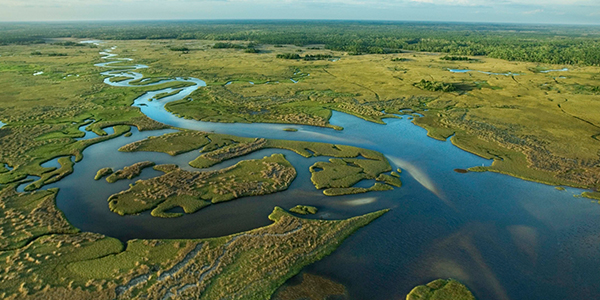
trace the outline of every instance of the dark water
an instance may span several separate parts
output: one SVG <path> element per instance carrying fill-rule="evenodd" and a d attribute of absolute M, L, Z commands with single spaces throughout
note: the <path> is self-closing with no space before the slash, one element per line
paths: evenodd
<path fill-rule="evenodd" d="M 403 187 L 390 191 L 338 197 L 325 197 L 311 185 L 308 167 L 323 157 L 306 159 L 291 152 L 279 150 L 264 150 L 217 165 L 213 169 L 229 166 L 242 159 L 258 158 L 275 153 L 284 153 L 298 171 L 298 176 L 288 190 L 267 196 L 248 197 L 207 207 L 194 214 L 174 219 L 152 218 L 149 213 L 123 217 L 110 212 L 106 201 L 109 195 L 127 188 L 134 181 L 125 180 L 113 184 L 93 180 L 95 172 L 102 167 L 121 168 L 139 161 L 150 160 L 158 163 L 175 163 L 182 167 L 190 169 L 187 163 L 198 155 L 197 150 L 174 157 L 160 153 L 124 153 L 116 151 L 120 146 L 153 135 L 160 135 L 173 130 L 139 132 L 133 128 L 133 137 L 121 137 L 91 146 L 84 151 L 84 159 L 75 165 L 75 173 L 53 185 L 61 188 L 57 201 L 59 207 L 75 226 L 85 231 L 98 232 L 125 240 L 135 238 L 198 238 L 224 235 L 269 224 L 267 217 L 275 205 L 288 208 L 301 204 L 318 206 L 319 212 L 314 218 L 340 219 L 391 207 L 390 212 L 350 237 L 330 256 L 308 267 L 304 271 L 326 276 L 346 285 L 352 299 L 403 299 L 414 286 L 438 278 L 455 278 L 467 284 L 478 299 L 596 299 L 600 293 L 598 270 L 600 266 L 600 206 L 587 199 L 572 197 L 582 191 L 570 188 L 560 192 L 553 187 L 493 173 L 458 173 L 453 170 L 492 163 L 459 149 L 449 143 L 427 138 L 425 130 L 414 125 L 407 119 L 386 119 L 387 126 L 371 123 L 346 114 L 334 112 L 330 123 L 344 127 L 343 131 L 315 127 L 268 124 L 235 124 L 209 123 L 181 119 L 163 111 L 164 103 L 185 97 L 198 87 L 189 87 L 177 95 L 149 102 L 156 93 L 149 93 L 134 101 L 144 113 L 155 120 L 178 127 L 243 136 L 326 142 L 358 146 L 379 151 L 385 154 L 394 166 L 402 168 Z M 139 178 L 149 178 L 162 173 L 147 168 Z M 283 131 L 290 127 L 297 128 L 298 132 Z"/>

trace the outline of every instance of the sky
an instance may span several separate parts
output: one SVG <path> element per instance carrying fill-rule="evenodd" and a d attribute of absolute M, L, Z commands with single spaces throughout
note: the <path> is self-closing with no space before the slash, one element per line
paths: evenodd
<path fill-rule="evenodd" d="M 584 24 L 600 25 L 600 0 L 25 0 L 24 0 L 0 0 L 0 22 L 25 21 L 66 21 L 89 20 L 145 20 L 200 19 L 204 20 L 217 19 L 296 19 L 418 21 L 488 22 L 525 23 Z"/>

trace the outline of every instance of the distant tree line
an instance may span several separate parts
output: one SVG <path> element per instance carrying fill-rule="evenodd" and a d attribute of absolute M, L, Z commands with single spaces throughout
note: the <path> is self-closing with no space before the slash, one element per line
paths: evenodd
<path fill-rule="evenodd" d="M 325 60 L 333 58 L 333 56 L 328 54 L 316 54 L 312 55 L 308 54 L 304 56 L 300 56 L 299 54 L 295 53 L 284 53 L 282 54 L 277 54 L 276 56 L 277 58 L 286 59 L 302 59 L 306 61 L 323 60 Z"/>
<path fill-rule="evenodd" d="M 276 57 L 282 59 L 299 59 L 302 57 L 298 54 L 294 53 L 285 53 L 281 54 L 277 54 Z"/>
<path fill-rule="evenodd" d="M 242 41 L 278 45 L 291 44 L 300 46 L 315 45 L 323 45 L 324 49 L 346 52 L 350 54 L 373 54 L 396 53 L 404 51 L 415 51 L 438 52 L 459 57 L 486 55 L 490 57 L 516 61 L 526 61 L 559 64 L 600 65 L 600 28 L 592 26 L 518 25 L 502 24 L 462 24 L 399 22 L 320 21 L 183 21 L 171 22 L 148 21 L 144 22 L 86 23 L 52 23 L 48 24 L 22 23 L 0 23 L 0 44 L 20 44 L 43 43 L 46 38 L 62 38 L 62 37 L 127 40 L 138 39 L 177 39 L 181 40 L 196 39 L 222 41 Z M 243 46 L 233 43 L 218 42 L 216 47 L 234 45 Z"/>
<path fill-rule="evenodd" d="M 441 60 L 454 61 L 467 61 L 472 60 L 469 57 L 465 56 L 450 56 L 446 55 L 440 58 Z"/>
<path fill-rule="evenodd" d="M 172 46 L 168 48 L 172 51 L 189 52 L 189 48 L 188 48 L 184 46 Z"/>
<path fill-rule="evenodd" d="M 218 42 L 213 45 L 212 48 L 217 49 L 245 49 L 248 48 L 244 45 L 237 44 L 233 43 L 222 42 Z"/>
<path fill-rule="evenodd" d="M 452 92 L 457 90 L 456 86 L 454 84 L 450 84 L 441 82 L 433 81 L 423 79 L 419 82 L 413 85 L 417 87 L 424 90 L 433 91 Z"/>

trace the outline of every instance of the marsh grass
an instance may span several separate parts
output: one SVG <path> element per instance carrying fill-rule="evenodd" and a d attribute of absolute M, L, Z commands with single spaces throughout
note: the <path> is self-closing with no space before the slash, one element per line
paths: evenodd
<path fill-rule="evenodd" d="M 179 169 L 175 169 L 160 176 L 144 180 L 139 180 L 127 190 L 110 196 L 108 200 L 111 211 L 123 215 L 135 214 L 152 209 L 152 215 L 158 217 L 177 217 L 182 215 L 177 213 L 169 213 L 168 210 L 178 207 L 184 208 L 185 213 L 193 213 L 206 206 L 247 196 L 263 195 L 285 190 L 295 178 L 296 172 L 294 168 L 285 158 L 282 154 L 275 154 L 271 156 L 256 160 L 244 160 L 231 167 L 216 171 L 192 172 Z"/>
<path fill-rule="evenodd" d="M 316 207 L 312 206 L 300 205 L 296 205 L 296 206 L 290 209 L 289 211 L 293 213 L 304 215 L 311 214 L 315 214 L 319 211 L 318 210 Z"/>
<path fill-rule="evenodd" d="M 427 284 L 415 287 L 406 297 L 407 300 L 445 300 L 449 299 L 456 300 L 475 300 L 475 298 L 469 290 L 464 285 L 457 281 L 452 279 L 445 280 L 443 279 L 438 279 Z"/>

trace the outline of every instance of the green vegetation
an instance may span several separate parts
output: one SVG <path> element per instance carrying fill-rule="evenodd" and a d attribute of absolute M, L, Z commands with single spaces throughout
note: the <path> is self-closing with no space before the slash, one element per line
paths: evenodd
<path fill-rule="evenodd" d="M 177 165 L 173 164 L 162 164 L 160 165 L 156 165 L 152 168 L 155 170 L 160 171 L 164 173 L 168 173 L 177 170 L 179 167 Z"/>
<path fill-rule="evenodd" d="M 298 205 L 288 210 L 293 213 L 305 215 L 310 214 L 316 214 L 318 210 L 316 207 L 312 206 L 300 205 Z"/>
<path fill-rule="evenodd" d="M 179 47 L 170 47 L 169 50 L 174 51 L 184 52 L 188 52 L 190 49 L 186 47 L 182 46 L 177 46 Z"/>
<path fill-rule="evenodd" d="M 147 151 L 164 152 L 173 155 L 194 150 L 200 148 L 202 154 L 189 164 L 196 168 L 206 168 L 232 158 L 242 156 L 261 149 L 270 148 L 276 148 L 290 150 L 305 157 L 322 156 L 338 157 L 327 162 L 316 162 L 310 169 L 312 174 L 311 179 L 317 189 L 342 188 L 349 188 L 363 179 L 376 179 L 400 188 L 401 184 L 399 178 L 381 173 L 392 171 L 390 164 L 382 154 L 375 151 L 348 146 L 311 142 L 244 138 L 221 134 L 190 131 L 181 131 L 156 137 L 152 137 L 123 146 L 119 151 Z M 375 185 L 374 188 L 368 189 L 363 188 L 351 189 L 344 189 L 344 191 L 363 192 L 374 190 L 382 190 L 382 185 Z M 325 194 L 332 195 L 341 190 L 331 190 Z"/>
<path fill-rule="evenodd" d="M 298 55 L 300 54 L 294 53 L 281 53 L 283 54 L 278 54 L 277 53 L 276 58 L 293 60 L 297 60 L 301 59 L 305 61 L 311 61 L 328 60 L 334 58 L 334 56 L 330 54 L 320 54 L 322 53 L 314 54 L 307 54 L 303 56 Z"/>
<path fill-rule="evenodd" d="M 583 192 L 581 195 L 584 197 L 597 200 L 600 200 L 600 192 Z"/>
<path fill-rule="evenodd" d="M 376 180 L 379 181 L 383 182 L 392 186 L 399 187 L 403 186 L 402 185 L 402 183 L 400 179 L 396 176 L 394 176 L 395 172 L 391 172 L 393 173 L 391 175 L 383 174 L 379 174 Z"/>
<path fill-rule="evenodd" d="M 596 114 L 591 113 L 598 104 L 592 93 L 574 93 L 573 85 L 596 86 L 597 67 L 574 67 L 563 73 L 567 78 L 557 79 L 553 73 L 533 73 L 529 70 L 540 66 L 533 63 L 517 63 L 483 57 L 468 62 L 468 67 L 461 61 L 444 61 L 419 53 L 401 53 L 393 56 L 410 59 L 399 70 L 388 56 L 369 55 L 348 56 L 334 63 L 319 61 L 274 60 L 275 55 L 299 48 L 293 45 L 280 48 L 263 44 L 264 49 L 270 51 L 250 58 L 240 51 L 228 53 L 226 57 L 218 56 L 211 50 L 192 52 L 188 61 L 175 56 L 159 56 L 150 51 L 135 53 L 145 60 L 164 60 L 172 63 L 155 63 L 152 67 L 174 74 L 181 69 L 207 81 L 209 87 L 198 90 L 185 100 L 172 102 L 167 105 L 168 110 L 183 117 L 206 121 L 225 122 L 257 122 L 307 124 L 332 127 L 328 122 L 332 110 L 342 111 L 381 124 L 383 119 L 408 108 L 425 116 L 414 119 L 414 123 L 427 129 L 430 136 L 439 139 L 451 138 L 451 142 L 462 149 L 496 161 L 491 168 L 475 168 L 471 170 L 500 172 L 525 179 L 560 185 L 590 188 L 600 185 L 597 165 L 600 146 L 597 142 L 600 120 Z M 455 85 L 457 93 L 425 90 L 412 85 L 421 80 Z M 448 67 L 501 73 L 508 72 L 523 74 L 519 76 L 491 75 L 477 72 L 450 73 Z M 298 71 L 311 74 L 295 84 L 288 80 Z M 237 84 L 222 86 L 227 82 L 235 80 L 267 84 Z M 318 54 L 320 50 L 302 48 L 305 54 Z M 562 69 L 563 66 L 544 65 L 545 70 Z M 130 42 L 140 48 L 148 44 L 144 42 Z M 545 124 L 557 124 L 550 130 L 545 130 Z"/>
<path fill-rule="evenodd" d="M 285 190 L 295 178 L 296 172 L 293 166 L 280 154 L 273 154 L 272 156 L 257 160 L 248 160 L 242 161 L 231 167 L 216 171 L 194 172 L 176 169 L 158 177 L 138 181 L 127 190 L 111 196 L 108 199 L 110 210 L 121 215 L 136 214 L 153 208 L 152 215 L 159 217 L 176 217 L 182 215 L 167 212 L 173 207 L 182 207 L 186 213 L 192 213 L 208 205 L 231 200 L 247 196 L 263 195 Z"/>
<path fill-rule="evenodd" d="M 328 60 L 333 58 L 333 55 L 329 54 L 318 54 L 310 55 L 312 54 L 308 54 L 302 57 L 302 59 L 306 61 L 324 60 Z"/>
<path fill-rule="evenodd" d="M 446 55 L 440 58 L 441 60 L 452 61 L 467 61 L 472 60 L 468 57 L 464 56 L 450 56 Z"/>
<path fill-rule="evenodd" d="M 266 141 L 265 139 L 256 139 L 240 138 L 223 135 L 213 134 L 209 136 L 211 143 L 202 148 L 201 152 L 205 153 L 188 163 L 195 168 L 206 168 L 226 160 L 248 154 L 258 150 L 264 148 Z"/>
<path fill-rule="evenodd" d="M 325 189 L 322 193 L 328 196 L 338 196 L 356 194 L 365 193 L 373 191 L 384 191 L 393 190 L 393 187 L 387 184 L 375 183 L 372 187 L 368 188 L 356 187 L 349 187 L 329 188 Z"/>
<path fill-rule="evenodd" d="M 173 133 L 155 137 L 150 137 L 144 140 L 135 142 L 127 145 L 120 148 L 119 151 L 128 152 L 143 151 L 162 152 L 173 156 L 200 148 L 210 143 L 207 133 L 195 131 L 181 131 L 179 132 Z"/>
<path fill-rule="evenodd" d="M 160 99 L 168 97 L 174 95 L 178 94 L 181 90 L 175 90 L 171 92 L 162 93 L 157 95 L 152 99 L 156 100 L 160 100 Z"/>
<path fill-rule="evenodd" d="M 282 130 L 290 132 L 296 132 L 299 130 L 295 128 L 285 128 Z"/>
<path fill-rule="evenodd" d="M 167 212 L 170 210 L 177 207 L 181 207 L 187 215 L 195 212 L 211 204 L 211 202 L 199 200 L 198 198 L 186 195 L 178 195 L 174 196 L 167 197 L 165 201 L 156 206 L 151 212 L 151 215 L 155 217 L 168 218 L 178 217 L 183 216 L 183 213 L 177 213 Z"/>
<path fill-rule="evenodd" d="M 425 285 L 421 285 L 416 287 L 407 295 L 406 300 L 411 300 L 475 300 L 475 297 L 471 293 L 464 285 L 457 281 L 452 279 L 445 280 L 443 279 L 438 279 Z"/>
<path fill-rule="evenodd" d="M 148 118 L 131 105 L 134 98 L 148 90 L 148 86 L 126 90 L 109 86 L 103 83 L 98 69 L 90 66 L 99 60 L 98 49 L 87 46 L 75 46 L 68 44 L 45 44 L 25 46 L 10 45 L 0 47 L 2 58 L 0 65 L 0 84 L 5 87 L 0 91 L 0 97 L 4 100 L 0 104 L 0 120 L 8 124 L 0 129 L 0 160 L 14 167 L 12 171 L 0 173 L 0 184 L 17 182 L 29 175 L 39 176 L 43 179 L 28 187 L 28 190 L 40 188 L 44 185 L 56 181 L 70 173 L 68 157 L 76 162 L 82 159 L 82 151 L 89 146 L 128 133 L 132 125 L 141 130 L 160 129 L 163 125 Z M 41 167 L 42 163 L 60 157 L 61 166 L 60 171 Z M 93 132 L 101 136 L 92 139 L 76 140 L 85 134 L 77 129 L 87 124 L 86 130 Z M 42 53 L 66 53 L 67 56 L 30 55 L 33 50 Z M 113 127 L 116 133 L 109 135 L 102 128 Z M 44 90 L 44 97 L 40 97 L 39 90 Z M 40 72 L 44 74 L 34 76 Z"/>
<path fill-rule="evenodd" d="M 424 90 L 430 91 L 434 91 L 451 92 L 456 91 L 456 87 L 455 85 L 441 82 L 433 81 L 422 79 L 420 82 L 413 84 L 417 87 Z"/>
<path fill-rule="evenodd" d="M 25 191 L 32 191 L 38 189 L 44 185 L 52 183 L 58 181 L 73 172 L 74 163 L 71 158 L 71 156 L 64 156 L 59 158 L 57 160 L 61 167 L 57 169 L 55 168 L 50 168 L 50 170 L 44 172 L 41 176 L 41 178 L 25 187 Z"/>
<path fill-rule="evenodd" d="M 343 285 L 322 277 L 306 273 L 302 273 L 302 282 L 294 285 L 286 285 L 279 289 L 273 296 L 272 300 L 297 300 L 301 299 L 314 300 L 324 300 L 332 298 L 336 296 L 343 296 L 347 295 L 346 289 Z"/>
<path fill-rule="evenodd" d="M 305 266 L 321 259 L 335 250 L 346 237 L 385 213 L 381 211 L 341 221 L 309 220 L 295 217 L 277 207 L 269 217 L 274 223 L 268 226 L 223 237 L 195 240 L 130 240 L 126 247 L 116 239 L 93 233 L 79 232 L 69 225 L 54 205 L 55 189 L 30 193 L 16 193 L 10 189 L 2 189 L 0 198 L 3 216 L 0 234 L 0 295 L 5 299 L 162 299 L 170 291 L 176 291 L 176 297 L 188 298 L 213 299 L 233 295 L 232 299 L 267 299 L 288 279 L 296 274 Z"/>
<path fill-rule="evenodd" d="M 64 233 L 73 233 L 77 231 L 69 225 L 55 205 L 55 196 L 58 191 L 57 189 L 52 189 L 27 193 L 17 193 L 10 188 L 0 189 L 0 213 L 3 217 L 0 220 L 0 252 L 8 250 L 17 249 L 24 246 L 31 241 L 39 237 L 46 235 Z"/>
<path fill-rule="evenodd" d="M 310 167 L 311 174 L 311 180 L 317 189 L 325 189 L 324 194 L 329 196 L 351 194 L 362 193 L 377 190 L 388 190 L 393 189 L 385 184 L 377 184 L 368 189 L 365 188 L 351 187 L 363 179 L 375 179 L 398 186 L 401 186 L 399 179 L 382 173 L 391 171 L 391 167 L 385 158 L 381 157 L 378 159 L 330 159 L 329 162 L 317 162 Z"/>
<path fill-rule="evenodd" d="M 461 24 L 394 22 L 326 21 L 301 21 L 289 22 L 255 21 L 232 22 L 228 21 L 201 21 L 161 22 L 157 21 L 140 23 L 122 22 L 115 22 L 108 24 L 83 24 L 85 23 L 32 25 L 14 24 L 3 24 L 0 30 L 3 34 L 0 38 L 0 44 L 26 44 L 45 43 L 44 38 L 73 37 L 85 38 L 92 36 L 106 40 L 134 40 L 145 39 L 154 41 L 162 39 L 177 40 L 228 40 L 233 42 L 218 42 L 218 47 L 228 48 L 232 45 L 242 46 L 233 41 L 251 41 L 262 44 L 303 46 L 321 44 L 327 49 L 355 54 L 373 54 L 396 53 L 406 50 L 448 53 L 455 56 L 485 56 L 513 61 L 527 61 L 556 64 L 600 65 L 600 55 L 597 51 L 599 33 L 597 27 L 508 24 Z M 64 48 L 81 49 L 85 47 L 60 46 Z M 84 48 L 93 48 L 93 44 Z"/>
<path fill-rule="evenodd" d="M 170 77 L 189 76 L 205 79 L 208 85 L 182 100 L 167 104 L 167 110 L 187 118 L 223 122 L 265 122 L 335 127 L 328 123 L 332 110 L 348 113 L 376 123 L 408 110 L 425 115 L 412 121 L 428 130 L 430 137 L 450 141 L 458 147 L 494 161 L 490 167 L 473 167 L 468 171 L 492 171 L 551 184 L 599 189 L 600 185 L 599 152 L 598 78 L 600 61 L 597 28 L 500 25 L 483 25 L 474 30 L 470 25 L 453 24 L 440 31 L 439 24 L 384 24 L 343 22 L 301 23 L 242 22 L 234 24 L 192 22 L 147 24 L 64 24 L 60 25 L 0 24 L 0 51 L 0 120 L 8 125 L 0 128 L 0 209 L 4 217 L 0 225 L 0 298 L 58 298 L 107 299 L 141 297 L 162 298 L 168 290 L 182 297 L 231 298 L 268 298 L 275 288 L 307 264 L 332 251 L 345 236 L 379 215 L 341 221 L 302 220 L 277 209 L 272 217 L 276 224 L 249 232 L 215 239 L 163 241 L 133 240 L 125 247 L 115 239 L 92 233 L 82 233 L 71 227 L 54 205 L 56 190 L 16 193 L 14 188 L 30 174 L 41 178 L 25 187 L 29 192 L 71 174 L 74 162 L 84 159 L 83 150 L 90 145 L 130 133 L 131 125 L 143 130 L 166 128 L 131 106 L 134 98 L 150 90 L 169 87 L 177 89 L 190 84 L 174 82 L 151 87 L 142 86 Z M 353 147 L 326 144 L 244 138 L 208 133 L 186 131 L 128 145 L 122 151 L 159 151 L 175 155 L 200 148 L 200 156 L 190 164 L 202 168 L 264 148 L 288 149 L 306 157 L 327 156 L 336 158 L 311 166 L 313 181 L 328 196 L 388 189 L 402 184 L 381 153 Z M 189 172 L 172 165 L 154 166 L 165 175 L 139 182 L 113 199 L 112 209 L 123 214 L 151 210 L 153 216 L 177 218 L 176 207 L 190 214 L 212 203 L 286 188 L 296 173 L 284 158 L 276 155 L 262 160 L 244 161 L 223 171 Z M 46 43 L 43 38 L 63 36 L 129 40 L 111 42 L 123 49 L 136 49 L 133 59 L 152 67 L 141 71 L 150 81 L 137 80 L 130 89 L 107 86 L 94 63 L 101 62 L 97 47 L 76 42 Z M 434 282 L 411 293 L 433 299 L 462 290 L 452 281 Z M 133 178 L 142 168 L 132 166 L 109 176 L 114 179 Z M 80 126 L 101 136 L 83 141 Z M 353 186 L 364 179 L 380 181 L 369 188 Z M 61 168 L 44 168 L 41 164 L 57 158 Z M 562 69 L 569 64 L 565 77 L 543 71 Z M 404 50 L 443 52 L 452 56 L 437 56 Z M 449 73 L 448 68 L 475 70 L 468 73 Z M 583 196 L 598 199 L 598 192 L 585 192 Z M 344 58 L 335 62 L 327 61 L 335 56 Z M 114 135 L 103 130 L 113 126 Z M 282 55 L 293 59 L 274 59 Z"/>
<path fill-rule="evenodd" d="M 98 170 L 94 178 L 94 180 L 98 180 L 113 173 L 114 172 L 112 168 L 108 167 L 104 168 L 103 168 L 99 170 Z"/>
<path fill-rule="evenodd" d="M 134 164 L 130 166 L 124 167 L 124 168 L 113 173 L 106 178 L 106 182 L 113 183 L 120 180 L 127 179 L 132 179 L 140 175 L 143 169 L 146 168 L 151 167 L 155 165 L 155 163 L 148 161 L 140 162 Z"/>
<path fill-rule="evenodd" d="M 217 49 L 246 49 L 247 47 L 243 45 L 231 43 L 223 42 L 218 42 L 213 45 L 212 48 Z"/>
<path fill-rule="evenodd" d="M 282 59 L 299 59 L 302 57 L 298 54 L 294 53 L 284 53 L 280 54 L 277 54 L 276 57 Z"/>

